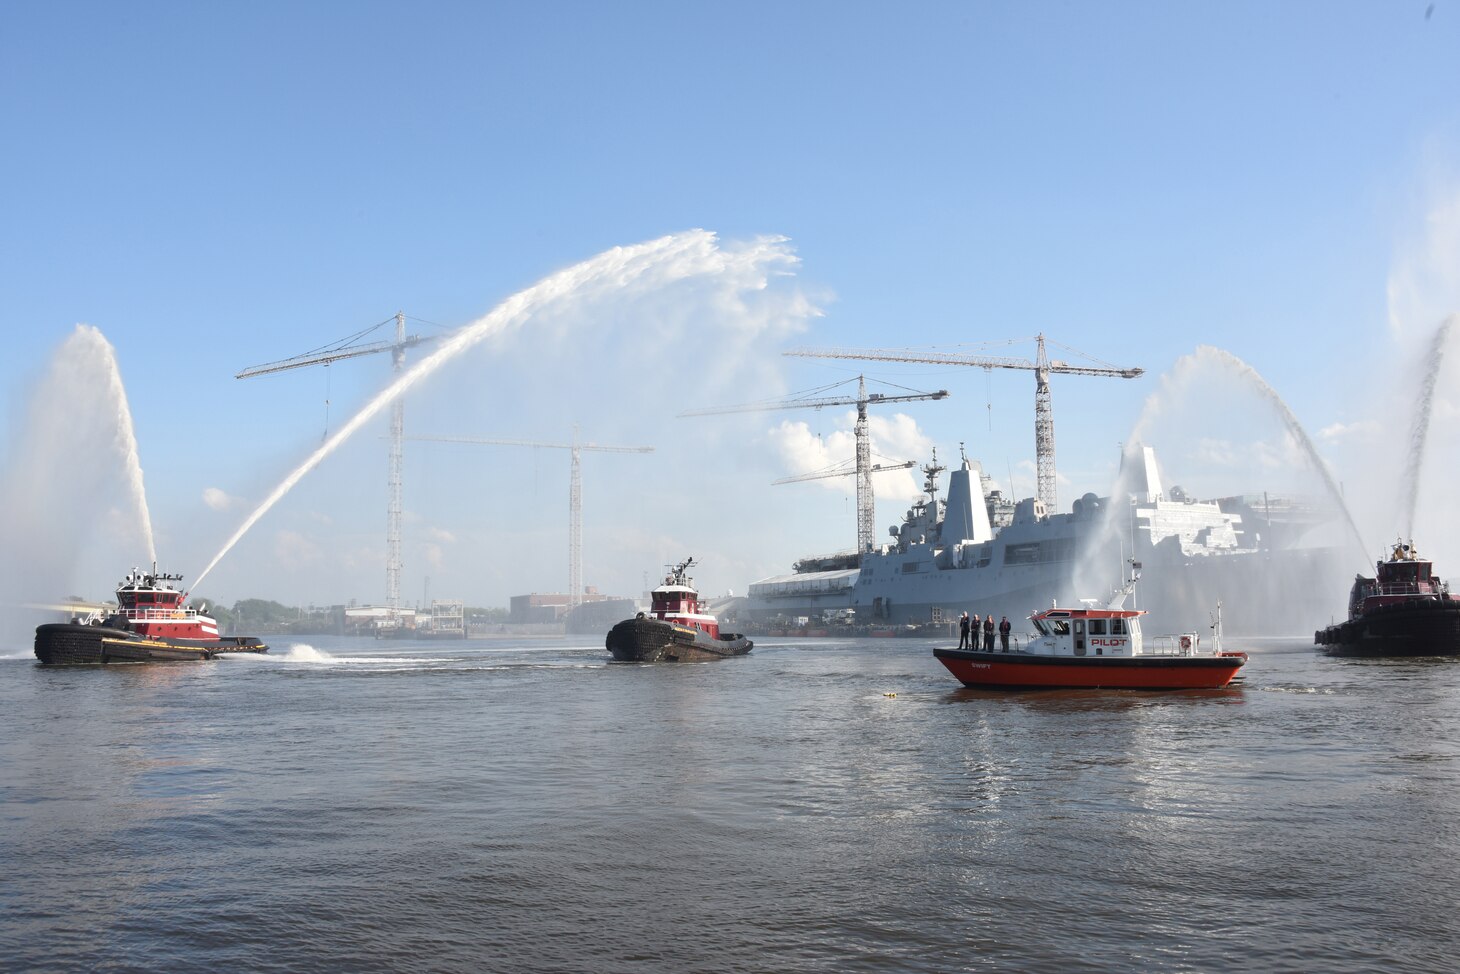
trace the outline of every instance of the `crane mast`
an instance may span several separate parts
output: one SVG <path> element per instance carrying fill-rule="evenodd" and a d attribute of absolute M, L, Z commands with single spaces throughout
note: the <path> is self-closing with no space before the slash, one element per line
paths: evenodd
<path fill-rule="evenodd" d="M 857 509 L 857 549 L 859 555 L 871 550 L 875 543 L 875 498 L 871 476 L 874 471 L 871 461 L 870 440 L 867 405 L 944 399 L 948 396 L 947 390 L 891 396 L 866 392 L 865 377 L 859 375 L 857 396 L 807 397 L 689 410 L 678 413 L 680 417 L 720 414 L 724 413 L 851 405 L 857 406 L 857 418 L 854 429 Z M 842 384 L 838 383 L 812 392 L 821 392 Z"/>
<path fill-rule="evenodd" d="M 392 401 L 390 428 L 386 546 L 386 602 L 389 618 L 393 621 L 398 619 L 400 605 L 403 442 L 404 438 L 404 402 L 400 396 Z M 406 336 L 404 312 L 396 312 L 394 340 L 360 344 L 353 342 L 364 333 L 359 333 L 325 348 L 286 359 L 243 369 L 234 378 L 248 378 L 315 365 L 328 365 L 335 361 L 388 351 L 392 354 L 393 370 L 398 373 L 403 369 L 406 350 L 430 339 L 418 335 Z M 381 325 L 376 325 L 365 331 L 372 331 Z"/>
<path fill-rule="evenodd" d="M 875 542 L 876 531 L 874 490 L 872 480 L 870 438 L 864 377 L 858 376 L 857 418 L 855 428 L 855 455 L 857 511 L 857 542 L 859 555 L 869 552 Z"/>
<path fill-rule="evenodd" d="M 417 435 L 409 438 L 418 441 L 451 442 L 484 445 L 500 445 L 569 450 L 571 458 L 569 497 L 569 612 L 581 604 L 583 595 L 582 572 L 582 498 L 581 455 L 582 451 L 625 453 L 651 453 L 655 448 L 647 446 L 631 447 L 610 446 L 580 442 L 576 426 L 572 441 L 568 443 L 541 442 L 528 440 L 444 435 Z"/>
<path fill-rule="evenodd" d="M 403 474 L 404 400 L 398 396 L 392 402 L 390 436 L 386 554 L 386 602 L 389 618 L 396 619 L 400 606 L 400 588 L 402 568 L 401 545 L 401 529 L 403 498 Z M 403 369 L 405 332 L 404 314 L 398 313 L 396 317 L 396 343 L 392 349 L 393 370 L 398 374 Z"/>
<path fill-rule="evenodd" d="M 1077 365 L 1047 358 L 1045 336 L 1041 333 L 1035 337 L 1037 354 L 1034 360 L 1007 357 L 966 355 L 913 349 L 897 350 L 826 348 L 800 348 L 782 353 L 789 356 L 971 366 L 987 369 L 1006 368 L 1033 371 L 1035 379 L 1035 436 L 1037 485 L 1036 493 L 1045 510 L 1053 512 L 1057 506 L 1054 423 L 1049 378 L 1052 373 L 1128 378 L 1134 378 L 1143 374 L 1143 368 L 1121 368 L 1104 364 L 1098 367 Z"/>

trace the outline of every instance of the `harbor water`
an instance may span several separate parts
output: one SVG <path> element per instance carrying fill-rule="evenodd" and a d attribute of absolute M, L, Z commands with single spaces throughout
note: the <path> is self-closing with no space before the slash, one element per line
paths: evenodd
<path fill-rule="evenodd" d="M 419 643 L 275 637 L 271 656 L 186 664 L 44 669 L 23 645 L 0 653 L 0 969 L 8 971 L 594 972 L 861 971 L 1451 971 L 1460 955 L 1460 659 L 1373 661 L 1329 659 L 1298 638 L 1229 644 L 1253 653 L 1239 686 L 1209 692 L 985 692 L 960 689 L 919 639 L 760 640 L 751 656 L 707 664 L 613 665 L 598 639 Z"/>

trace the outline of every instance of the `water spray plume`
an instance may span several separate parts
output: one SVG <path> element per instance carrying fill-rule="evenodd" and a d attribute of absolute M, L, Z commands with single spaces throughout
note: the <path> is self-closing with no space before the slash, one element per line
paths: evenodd
<path fill-rule="evenodd" d="M 79 324 L 66 336 L 31 389 L 26 407 L 12 431 L 0 476 L 0 548 L 12 556 L 0 562 L 0 583 L 11 605 L 52 605 L 63 591 L 75 591 L 83 576 L 90 578 L 93 558 L 110 565 L 156 560 L 155 545 L 133 423 L 114 349 L 97 328 Z M 0 635 L 20 640 L 37 622 L 23 612 L 8 612 L 0 620 Z"/>
<path fill-rule="evenodd" d="M 148 564 L 155 564 L 157 559 L 155 541 L 132 417 L 113 347 L 97 329 L 89 328 L 93 340 L 99 346 L 104 356 L 107 393 L 115 407 L 117 423 L 116 444 L 123 457 L 125 474 L 132 493 L 132 498 L 147 552 Z"/>
<path fill-rule="evenodd" d="M 719 247 L 714 233 L 696 229 L 631 246 L 617 247 L 552 275 L 508 298 L 490 312 L 439 343 L 433 352 L 405 371 L 286 477 L 245 520 L 193 583 L 194 590 L 254 524 L 316 466 L 391 402 L 458 355 L 486 339 L 518 328 L 536 312 L 553 302 L 569 298 L 577 300 L 601 294 L 639 294 L 688 278 L 712 276 L 734 271 L 755 271 L 761 288 L 773 265 L 790 265 L 797 260 L 780 237 L 765 237 L 746 247 L 730 250 Z"/>
<path fill-rule="evenodd" d="M 1175 378 L 1205 363 L 1214 365 L 1236 375 L 1260 394 L 1277 413 L 1290 435 L 1300 448 L 1314 470 L 1322 479 L 1330 496 L 1343 516 L 1352 537 L 1366 565 L 1368 549 L 1344 500 L 1342 492 L 1302 424 L 1276 391 L 1254 368 L 1238 357 L 1220 348 L 1202 344 L 1193 354 L 1180 358 L 1165 380 L 1165 391 L 1169 392 Z M 1134 442 L 1143 440 L 1148 424 L 1158 410 L 1161 394 L 1152 394 L 1131 438 Z"/>
<path fill-rule="evenodd" d="M 132 508 L 149 563 L 156 562 L 155 543 L 132 416 L 114 348 L 98 328 L 80 323 L 57 353 L 53 371 L 55 394 L 63 396 L 71 412 L 85 412 L 92 415 L 67 417 L 56 403 L 44 408 L 50 415 L 34 418 L 43 425 L 52 422 L 101 423 L 97 433 L 110 441 L 109 445 L 120 461 Z M 68 430 L 52 429 L 41 434 L 65 442 L 78 428 Z M 92 402 L 86 397 L 98 394 L 101 402 Z"/>
<path fill-rule="evenodd" d="M 1441 323 L 1432 340 L 1427 357 L 1427 367 L 1415 406 L 1415 414 L 1410 436 L 1410 446 L 1404 473 L 1404 489 L 1405 505 L 1402 515 L 1405 539 L 1412 539 L 1418 500 L 1419 487 L 1432 409 L 1435 388 L 1452 326 L 1457 318 L 1452 314 Z"/>

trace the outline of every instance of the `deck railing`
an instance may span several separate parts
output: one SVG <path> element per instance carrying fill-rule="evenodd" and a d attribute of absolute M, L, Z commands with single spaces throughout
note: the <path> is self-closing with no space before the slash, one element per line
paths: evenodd
<path fill-rule="evenodd" d="M 1142 655 L 1174 656 L 1182 657 L 1202 654 L 1200 636 L 1193 634 L 1183 634 L 1179 635 L 1159 635 L 1146 638 L 1142 650 Z"/>
<path fill-rule="evenodd" d="M 139 608 L 133 607 L 121 609 L 121 614 L 133 621 L 147 622 L 156 621 L 188 621 L 196 619 L 198 612 L 192 608 L 171 608 L 165 609 L 153 607 Z"/>

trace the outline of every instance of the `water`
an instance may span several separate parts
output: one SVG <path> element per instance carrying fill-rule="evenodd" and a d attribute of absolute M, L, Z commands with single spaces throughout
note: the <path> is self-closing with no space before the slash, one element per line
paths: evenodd
<path fill-rule="evenodd" d="M 244 521 L 192 583 L 194 590 L 251 527 L 301 480 L 380 411 L 462 353 L 487 340 L 509 334 L 555 303 L 582 302 L 607 295 L 630 300 L 690 279 L 708 280 L 715 301 L 737 308 L 742 325 L 753 325 L 755 316 L 741 303 L 741 296 L 764 288 L 770 275 L 785 274 L 797 262 L 784 237 L 763 237 L 749 243 L 722 248 L 715 234 L 704 230 L 693 230 L 630 246 L 614 247 L 594 257 L 553 274 L 504 300 L 487 314 L 447 337 L 428 355 L 403 372 L 290 473 Z"/>
<path fill-rule="evenodd" d="M 1403 479 L 1405 506 L 1402 516 L 1405 539 L 1412 539 L 1414 535 L 1414 521 L 1418 503 L 1419 488 L 1437 382 L 1455 315 L 1446 318 L 1436 330 L 1425 358 L 1425 374 L 1417 394 Z"/>
<path fill-rule="evenodd" d="M 1145 440 L 1149 425 L 1172 400 L 1180 397 L 1182 388 L 1196 368 L 1203 366 L 1215 367 L 1239 379 L 1271 406 L 1313 470 L 1321 477 L 1329 497 L 1341 513 L 1363 563 L 1367 563 L 1368 551 L 1357 525 L 1344 500 L 1343 492 L 1300 421 L 1280 395 L 1253 367 L 1229 351 L 1207 345 L 1200 345 L 1192 354 L 1182 357 L 1162 379 L 1162 389 L 1149 397 L 1129 439 L 1133 442 Z"/>
<path fill-rule="evenodd" d="M 7 640 L 28 641 L 36 623 L 46 620 L 26 607 L 51 604 L 85 587 L 98 571 L 110 576 L 117 566 L 149 565 L 156 560 L 155 543 L 132 416 L 113 347 L 96 327 L 77 325 L 61 344 L 27 390 L 23 410 L 14 417 L 0 473 L 0 552 L 0 590 L 4 590 L 7 611 L 0 614 L 0 646 Z"/>
<path fill-rule="evenodd" d="M 1295 641 L 1258 641 L 1242 687 L 1202 693 L 1062 692 L 1003 694 L 958 689 L 922 640 L 763 640 L 748 657 L 701 665 L 610 665 L 597 639 L 527 642 L 381 643 L 319 638 L 271 656 L 192 664 L 44 670 L 20 647 L 0 663 L 0 807 L 0 968 L 33 971 L 1199 971 L 1445 971 L 1460 950 L 1453 868 L 1460 834 L 1460 660 L 1335 661 Z"/>
<path fill-rule="evenodd" d="M 1159 438 L 1153 435 L 1153 426 L 1187 398 L 1200 372 L 1208 369 L 1238 380 L 1274 412 L 1311 469 L 1321 477 L 1328 496 L 1342 514 L 1357 553 L 1363 556 L 1358 566 L 1367 565 L 1367 549 L 1340 488 L 1306 430 L 1281 396 L 1254 368 L 1231 352 L 1209 345 L 1199 345 L 1195 351 L 1178 359 L 1161 377 L 1160 388 L 1149 396 L 1126 441 L 1128 448 L 1108 495 L 1112 500 L 1100 522 L 1095 541 L 1084 549 L 1073 575 L 1075 598 L 1103 597 L 1121 586 L 1125 572 L 1125 535 L 1132 530 L 1124 501 L 1132 495 L 1134 482 L 1143 462 L 1140 450 L 1142 445 L 1160 446 Z M 1187 427 L 1180 431 L 1183 438 L 1201 435 L 1200 431 Z M 1423 412 L 1427 424 L 1429 399 L 1425 397 Z M 1274 579 L 1276 585 L 1289 584 L 1289 579 Z M 1121 552 L 1120 560 L 1112 557 L 1112 550 Z M 1423 434 L 1417 434 L 1422 450 Z"/>

